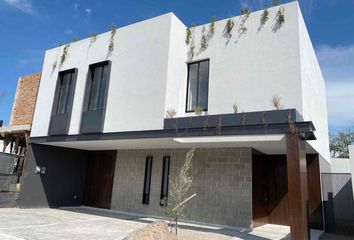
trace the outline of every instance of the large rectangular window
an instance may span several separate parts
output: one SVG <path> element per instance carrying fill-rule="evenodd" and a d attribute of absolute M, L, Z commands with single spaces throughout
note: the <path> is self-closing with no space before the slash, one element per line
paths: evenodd
<path fill-rule="evenodd" d="M 92 65 L 90 66 L 91 80 L 92 78 L 90 93 L 89 99 L 88 108 L 89 111 L 96 110 L 102 110 L 104 107 L 105 98 L 106 90 L 106 86 L 108 79 L 109 75 L 108 62 Z"/>
<path fill-rule="evenodd" d="M 64 72 L 60 74 L 60 78 L 58 84 L 59 94 L 57 106 L 56 114 L 63 114 L 67 113 L 68 109 L 69 98 L 70 94 L 73 72 L 69 71 L 71 72 Z"/>
<path fill-rule="evenodd" d="M 59 72 L 55 90 L 54 95 L 50 123 L 48 131 L 48 135 L 63 135 L 68 133 L 69 125 L 70 125 L 71 113 L 73 105 L 74 94 L 76 82 L 77 74 L 78 70 L 75 68 Z"/>
<path fill-rule="evenodd" d="M 208 97 L 209 75 L 209 60 L 205 60 L 199 62 L 189 63 L 188 66 L 187 101 L 186 108 L 186 112 L 193 112 L 197 106 L 203 109 L 203 111 L 207 111 L 208 107 Z"/>
<path fill-rule="evenodd" d="M 84 102 L 83 107 L 83 111 L 81 119 L 81 127 L 80 132 L 84 134 L 89 133 L 101 133 L 103 130 L 106 109 L 106 105 L 108 97 L 108 92 L 110 76 L 111 61 L 105 61 L 90 65 L 87 77 Z"/>
<path fill-rule="evenodd" d="M 142 203 L 145 204 L 149 204 L 150 190 L 151 182 L 151 178 L 152 168 L 153 158 L 152 156 L 148 156 L 147 158 L 146 156 L 145 173 L 144 181 L 143 196 Z"/>
<path fill-rule="evenodd" d="M 168 196 L 169 175 L 170 163 L 170 156 L 165 156 L 163 159 L 162 179 L 161 190 L 160 200 L 160 204 L 161 206 L 165 206 L 167 202 Z"/>

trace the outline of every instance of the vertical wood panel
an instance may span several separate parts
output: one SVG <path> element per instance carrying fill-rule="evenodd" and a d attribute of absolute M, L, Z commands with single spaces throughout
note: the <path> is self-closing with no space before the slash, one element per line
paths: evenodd
<path fill-rule="evenodd" d="M 309 227 L 316 229 L 323 229 L 323 214 L 322 205 L 321 188 L 320 177 L 319 158 L 319 154 L 306 154 L 307 166 L 307 173 L 308 189 L 309 211 Z"/>
<path fill-rule="evenodd" d="M 85 190 L 83 202 L 84 205 L 102 208 L 110 208 L 111 204 L 111 200 L 113 183 L 116 158 L 116 151 L 94 151 L 89 153 L 89 156 L 87 164 L 87 173 L 86 177 Z"/>
<path fill-rule="evenodd" d="M 288 225 L 288 217 L 287 176 L 286 155 L 253 155 L 253 164 L 252 168 L 253 174 L 252 180 L 253 188 L 253 226 L 255 227 L 267 223 L 284 225 Z"/>
<path fill-rule="evenodd" d="M 291 233 L 291 239 L 302 239 L 306 240 L 309 239 L 309 232 L 307 216 L 307 173 L 306 156 L 304 151 L 304 147 L 300 141 L 298 133 L 293 134 L 289 133 L 291 134 L 286 134 L 286 142 L 287 162 L 288 184 L 288 199 L 289 217 L 289 221 Z"/>

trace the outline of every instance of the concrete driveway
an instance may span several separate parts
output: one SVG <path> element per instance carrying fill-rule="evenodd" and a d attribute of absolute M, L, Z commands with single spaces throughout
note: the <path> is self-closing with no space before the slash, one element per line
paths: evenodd
<path fill-rule="evenodd" d="M 87 208 L 53 209 L 44 208 L 35 209 L 0 208 L 0 240 L 47 240 L 51 239 L 60 240 L 116 240 L 124 238 L 128 233 L 144 226 L 155 219 L 146 218 Z M 178 239 L 189 240 L 202 240 L 206 239 L 217 240 L 230 240 L 249 239 L 255 240 L 278 239 L 290 239 L 289 234 L 289 228 L 285 226 L 273 225 L 266 225 L 256 228 L 251 231 L 246 229 L 234 229 L 183 223 L 179 232 Z"/>
<path fill-rule="evenodd" d="M 145 224 L 140 222 L 125 220 L 132 217 L 116 214 L 115 218 L 108 216 L 102 216 L 90 214 L 90 210 L 85 213 L 81 213 L 73 211 L 69 211 L 56 209 L 24 209 L 8 208 L 6 209 L 0 209 L 0 239 L 19 240 L 19 239 L 38 240 L 58 239 L 62 240 L 83 239 L 102 239 L 106 240 L 121 239 L 126 236 L 129 232 L 144 226 Z"/>

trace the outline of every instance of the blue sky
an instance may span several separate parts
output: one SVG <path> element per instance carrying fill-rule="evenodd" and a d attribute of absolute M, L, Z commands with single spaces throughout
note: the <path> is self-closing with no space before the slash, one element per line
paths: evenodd
<path fill-rule="evenodd" d="M 166 13 L 172 11 L 187 25 L 193 23 L 200 24 L 209 22 L 211 15 L 221 19 L 239 14 L 241 7 L 247 5 L 253 11 L 262 8 L 267 0 L 163 0 L 121 0 L 101 1 L 87 0 L 83 1 L 53 0 L 0 0 L 0 117 L 7 125 L 9 120 L 18 77 L 41 70 L 45 50 L 57 46 L 59 42 L 68 43 L 74 38 L 84 38 L 93 33 L 99 33 L 107 31 L 114 22 L 118 27 Z M 331 131 L 348 128 L 354 125 L 354 13 L 354 0 L 299 0 L 301 8 L 327 84 L 327 99 L 330 127 Z M 283 0 L 282 3 L 291 2 Z"/>

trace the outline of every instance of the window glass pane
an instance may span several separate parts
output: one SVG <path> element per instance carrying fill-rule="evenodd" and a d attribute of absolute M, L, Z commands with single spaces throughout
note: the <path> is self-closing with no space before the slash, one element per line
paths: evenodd
<path fill-rule="evenodd" d="M 105 93 L 106 87 L 108 76 L 108 65 L 104 65 L 106 66 L 103 66 L 103 71 L 101 83 L 100 89 L 100 93 L 98 105 L 98 109 L 103 109 L 104 107 Z"/>
<path fill-rule="evenodd" d="M 166 205 L 166 201 L 168 197 L 168 192 L 169 174 L 170 162 L 170 158 L 169 156 L 165 156 L 163 159 L 163 164 L 162 181 L 161 192 L 160 199 L 163 201 L 160 201 L 160 205 L 162 206 Z"/>
<path fill-rule="evenodd" d="M 91 89 L 89 103 L 89 110 L 97 110 L 98 108 L 99 97 L 101 81 L 102 77 L 102 67 L 98 67 L 94 69 L 92 79 Z"/>
<path fill-rule="evenodd" d="M 198 63 L 194 64 L 190 64 L 189 67 L 188 78 L 189 76 L 188 83 L 188 88 L 187 107 L 187 111 L 193 111 L 195 108 L 197 104 L 197 97 L 198 79 Z"/>
<path fill-rule="evenodd" d="M 204 61 L 199 63 L 200 64 L 199 67 L 198 92 L 198 106 L 202 107 L 204 109 L 202 110 L 207 110 L 208 106 L 208 89 L 209 69 L 209 61 Z"/>
<path fill-rule="evenodd" d="M 58 101 L 57 114 L 63 114 L 67 112 L 67 107 L 70 89 L 71 82 L 71 78 L 72 74 L 70 73 L 66 73 L 61 76 L 60 84 L 59 97 Z"/>
<path fill-rule="evenodd" d="M 150 189 L 151 181 L 152 162 L 152 157 L 150 156 L 146 158 L 145 172 L 144 185 L 143 194 L 143 198 L 142 203 L 145 204 L 149 204 Z"/>

